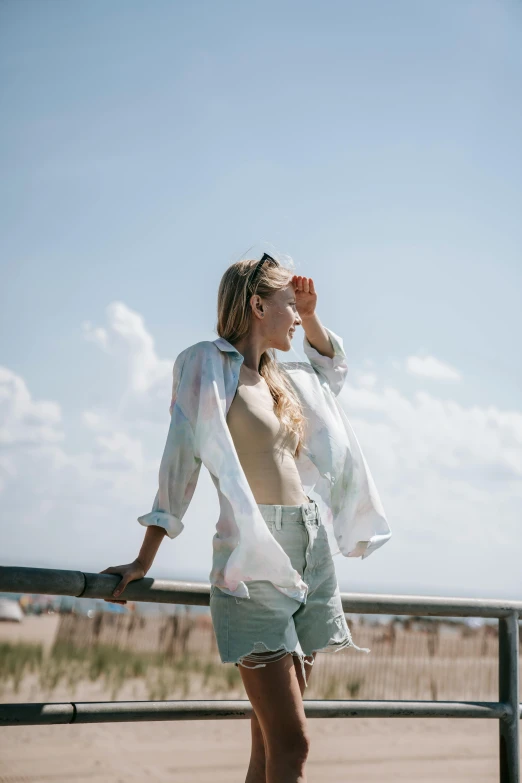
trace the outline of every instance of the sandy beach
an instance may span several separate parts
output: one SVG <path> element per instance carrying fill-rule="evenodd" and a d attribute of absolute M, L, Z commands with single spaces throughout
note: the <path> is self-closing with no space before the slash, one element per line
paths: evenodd
<path fill-rule="evenodd" d="M 0 783 L 37 783 L 45 781 L 74 781 L 82 783 L 131 783 L 145 780 L 160 783 L 187 781 L 197 783 L 243 783 L 248 765 L 250 742 L 250 723 L 245 719 L 183 722 L 146 722 L 122 724 L 5 727 L 0 734 Z M 462 783 L 468 781 L 490 783 L 498 779 L 498 726 L 497 721 L 448 719 L 349 719 L 309 719 L 312 744 L 308 765 L 308 783 L 345 783 L 350 780 L 366 783 L 372 781 L 416 781 L 420 783 L 439 783 L 441 779 Z M 97 683 L 80 684 L 73 698 L 64 683 L 59 685 L 49 699 L 37 689 L 29 677 L 25 679 L 17 694 L 5 690 L 1 701 L 87 701 L 110 700 Z M 42 641 L 50 645 L 59 620 L 56 616 L 29 618 L 21 625 L 0 623 L 0 640 Z M 132 693 L 121 692 L 120 699 L 133 698 Z"/>
<path fill-rule="evenodd" d="M 17 783 L 66 780 L 81 783 L 131 783 L 146 780 L 158 783 L 189 781 L 196 783 L 241 783 L 244 779 L 248 764 L 250 734 L 247 720 L 162 723 L 148 723 L 78 726 L 4 727 L 0 744 L 0 782 Z M 414 719 L 318 719 L 309 721 L 312 743 L 308 766 L 309 783 L 345 783 L 349 781 L 415 781 L 425 783 L 440 783 L 441 779 L 462 783 L 469 781 L 488 783 L 498 780 L 497 743 L 497 722 L 460 720 Z"/>

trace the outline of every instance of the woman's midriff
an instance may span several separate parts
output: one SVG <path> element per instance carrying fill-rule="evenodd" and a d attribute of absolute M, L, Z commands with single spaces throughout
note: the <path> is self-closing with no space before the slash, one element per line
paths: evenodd
<path fill-rule="evenodd" d="M 310 502 L 303 489 L 293 455 L 290 451 L 285 450 L 274 458 L 274 452 L 262 452 L 255 454 L 238 451 L 238 456 L 257 503 L 264 504 L 298 505 Z"/>
<path fill-rule="evenodd" d="M 299 505 L 310 502 L 304 491 L 294 457 L 298 438 L 296 434 L 284 435 L 282 426 L 273 409 L 273 400 L 264 381 L 256 383 L 242 383 L 240 373 L 240 381 L 227 415 L 227 422 L 240 462 L 257 503 L 264 504 Z"/>

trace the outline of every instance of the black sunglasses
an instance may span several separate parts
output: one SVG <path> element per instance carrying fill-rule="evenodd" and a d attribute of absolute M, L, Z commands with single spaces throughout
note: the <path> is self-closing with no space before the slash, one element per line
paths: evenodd
<path fill-rule="evenodd" d="M 264 262 L 267 260 L 273 265 L 279 266 L 278 262 L 266 253 L 264 253 L 262 257 L 256 266 L 253 274 L 251 278 L 250 285 L 253 286 L 256 278 Z"/>

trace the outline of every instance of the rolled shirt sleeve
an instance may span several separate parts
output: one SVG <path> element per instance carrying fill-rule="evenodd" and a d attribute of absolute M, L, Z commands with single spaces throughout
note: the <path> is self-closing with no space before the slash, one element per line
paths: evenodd
<path fill-rule="evenodd" d="M 347 357 L 344 350 L 342 338 L 323 325 L 324 328 L 328 334 L 334 351 L 334 357 L 329 357 L 321 354 L 310 344 L 305 333 L 303 341 L 303 350 L 314 370 L 321 380 L 325 381 L 334 395 L 337 396 L 343 387 L 348 371 Z"/>

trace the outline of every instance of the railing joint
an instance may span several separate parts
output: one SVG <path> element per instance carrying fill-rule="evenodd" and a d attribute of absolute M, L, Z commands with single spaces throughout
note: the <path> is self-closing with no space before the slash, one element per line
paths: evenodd
<path fill-rule="evenodd" d="M 77 573 L 81 574 L 83 581 L 83 585 L 82 589 L 75 597 L 79 598 L 83 597 L 87 588 L 87 580 L 86 575 L 82 570 Z"/>

